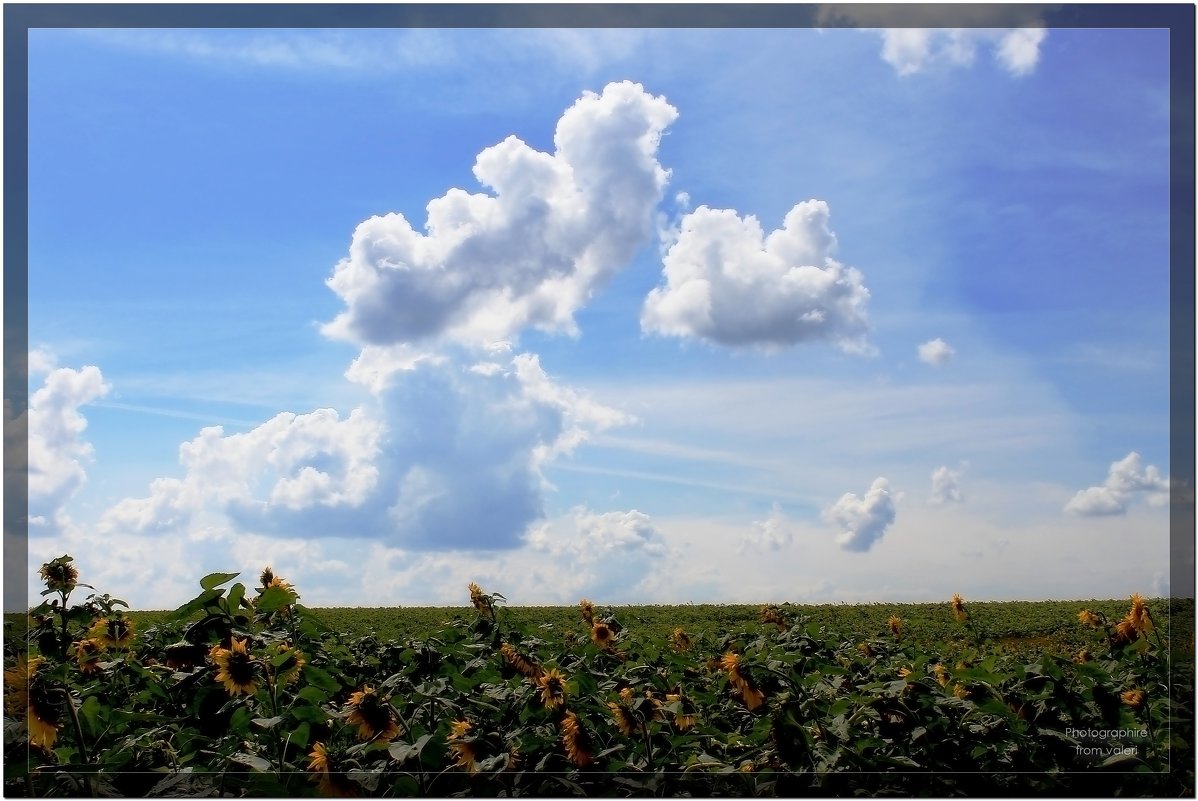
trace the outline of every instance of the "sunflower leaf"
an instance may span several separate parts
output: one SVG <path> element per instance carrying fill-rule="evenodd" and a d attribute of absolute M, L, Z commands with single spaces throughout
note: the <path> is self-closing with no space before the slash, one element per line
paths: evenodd
<path fill-rule="evenodd" d="M 228 573 L 217 572 L 206 575 L 200 582 L 200 585 L 203 590 L 212 590 L 229 581 L 237 577 L 240 572 Z"/>

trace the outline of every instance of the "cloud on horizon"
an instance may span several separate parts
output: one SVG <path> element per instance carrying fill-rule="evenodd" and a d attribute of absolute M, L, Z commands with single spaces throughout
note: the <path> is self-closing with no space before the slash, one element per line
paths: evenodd
<path fill-rule="evenodd" d="M 1143 494 L 1150 505 L 1158 506 L 1168 504 L 1170 487 L 1168 477 L 1162 477 L 1154 465 L 1141 469 L 1141 456 L 1133 451 L 1121 460 L 1111 463 L 1106 481 L 1101 485 L 1093 486 L 1080 491 L 1065 505 L 1065 512 L 1081 516 L 1101 516 L 1124 515 L 1135 496 Z"/>

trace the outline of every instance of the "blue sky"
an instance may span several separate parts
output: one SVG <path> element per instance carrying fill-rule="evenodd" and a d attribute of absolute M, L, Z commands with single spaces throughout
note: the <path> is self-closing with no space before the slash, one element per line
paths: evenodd
<path fill-rule="evenodd" d="M 850 601 L 1117 597 L 1168 592 L 1168 30 L 83 30 L 33 30 L 29 37 L 30 601 L 40 562 L 70 551 L 86 580 L 143 608 L 168 608 L 190 597 L 206 571 L 276 569 L 313 605 L 461 604 L 469 580 L 523 603 Z"/>

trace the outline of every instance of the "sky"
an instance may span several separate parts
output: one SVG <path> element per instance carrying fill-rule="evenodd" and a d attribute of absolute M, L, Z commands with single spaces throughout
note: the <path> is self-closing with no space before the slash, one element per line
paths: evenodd
<path fill-rule="evenodd" d="M 206 572 L 239 570 L 249 583 L 269 564 L 312 606 L 465 605 L 470 581 L 517 604 L 835 602 L 1116 598 L 1169 593 L 1168 33 L 1166 29 L 165 29 L 31 29 L 29 33 L 29 599 L 39 601 L 38 565 L 69 552 L 84 581 L 141 609 L 171 609 L 195 595 Z"/>

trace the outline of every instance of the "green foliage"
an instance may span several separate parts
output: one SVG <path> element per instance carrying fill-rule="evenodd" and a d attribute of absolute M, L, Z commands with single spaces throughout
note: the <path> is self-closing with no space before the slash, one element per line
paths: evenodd
<path fill-rule="evenodd" d="M 308 610 L 293 587 L 266 570 L 253 590 L 226 572 L 203 577 L 198 596 L 171 613 L 124 613 L 122 601 L 98 594 L 72 607 L 69 595 L 80 585 L 64 556 L 46 570 L 57 596 L 33 610 L 20 642 L 6 620 L 5 790 L 10 795 L 297 796 L 353 793 L 367 796 L 534 795 L 1025 795 L 1037 793 L 1179 795 L 1193 794 L 1193 602 L 1152 601 L 1130 637 L 1119 633 L 1128 602 L 969 604 L 956 616 L 947 605 L 621 607 L 595 610 L 506 607 L 503 595 L 471 587 L 471 607 L 432 610 Z M 1078 620 L 1082 607 L 1094 614 L 1094 626 Z"/>

